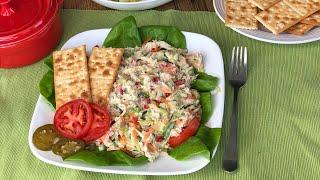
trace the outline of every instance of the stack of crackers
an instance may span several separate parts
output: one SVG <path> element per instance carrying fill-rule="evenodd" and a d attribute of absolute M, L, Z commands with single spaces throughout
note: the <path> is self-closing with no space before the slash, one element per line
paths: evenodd
<path fill-rule="evenodd" d="M 302 35 L 304 34 L 313 28 L 320 25 L 320 0 L 224 0 L 225 6 L 226 18 L 225 22 L 228 27 L 248 29 L 257 30 L 259 22 L 263 25 L 273 33 L 277 35 L 283 32 L 286 32 L 297 35 Z"/>
<path fill-rule="evenodd" d="M 94 47 L 91 55 L 89 59 L 87 59 L 86 50 L 86 46 L 84 45 L 75 48 L 53 52 L 54 78 L 55 95 L 56 105 L 57 109 L 70 100 L 83 99 L 87 101 L 96 103 L 102 106 L 106 107 L 108 103 L 108 96 L 112 89 L 122 57 L 124 50 L 120 48 L 104 48 Z"/>

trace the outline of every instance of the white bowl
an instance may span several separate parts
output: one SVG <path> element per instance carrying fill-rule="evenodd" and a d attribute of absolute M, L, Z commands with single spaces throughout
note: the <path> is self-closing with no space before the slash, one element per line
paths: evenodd
<path fill-rule="evenodd" d="M 149 9 L 160 6 L 169 2 L 173 0 L 143 0 L 136 2 L 119 2 L 108 0 L 92 0 L 95 2 L 103 6 L 108 7 L 113 9 L 122 10 L 142 10 Z"/>
<path fill-rule="evenodd" d="M 34 112 L 30 126 L 29 133 L 29 145 L 32 152 L 39 159 L 47 163 L 62 167 L 97 172 L 110 173 L 125 174 L 148 175 L 174 175 L 191 173 L 197 171 L 206 166 L 210 162 L 206 158 L 198 156 L 192 158 L 192 159 L 184 161 L 177 161 L 165 153 L 161 154 L 159 158 L 154 162 L 139 166 L 104 166 L 100 167 L 96 166 L 92 166 L 84 163 L 70 162 L 65 162 L 58 156 L 49 151 L 42 151 L 37 149 L 32 142 L 32 136 L 35 130 L 39 127 L 46 124 L 53 124 L 54 111 L 42 96 L 39 96 Z M 224 108 L 225 88 L 225 84 L 223 60 L 220 48 L 214 41 L 204 35 L 188 32 L 183 32 L 186 38 L 187 44 L 187 48 L 189 52 L 201 52 L 204 57 L 205 71 L 209 74 L 213 75 L 219 78 L 219 83 L 218 85 L 219 91 L 213 93 L 213 96 L 215 103 L 214 111 L 212 117 L 206 125 L 212 128 L 221 128 L 222 126 Z M 101 46 L 107 34 L 109 33 L 110 29 L 99 29 L 82 32 L 69 39 L 61 49 L 66 49 L 76 47 L 82 44 L 85 44 L 87 48 L 87 53 L 90 54 L 92 48 L 96 45 Z M 216 153 L 217 146 L 213 152 L 213 156 Z"/>

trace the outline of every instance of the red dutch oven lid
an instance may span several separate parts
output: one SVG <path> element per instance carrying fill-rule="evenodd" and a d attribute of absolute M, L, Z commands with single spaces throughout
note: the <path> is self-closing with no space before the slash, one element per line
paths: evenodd
<path fill-rule="evenodd" d="M 52 41 L 57 41 L 56 39 L 61 37 L 62 27 L 58 14 L 62 0 L 0 0 L 0 68 L 7 68 L 17 67 L 33 63 L 41 58 L 51 51 L 57 43 Z M 37 59 L 29 59 L 31 58 L 39 58 Z"/>

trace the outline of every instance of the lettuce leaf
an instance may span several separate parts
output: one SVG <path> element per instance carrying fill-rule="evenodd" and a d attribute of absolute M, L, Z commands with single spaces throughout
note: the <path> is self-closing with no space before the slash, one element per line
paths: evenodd
<path fill-rule="evenodd" d="M 194 80 L 191 84 L 191 87 L 194 89 L 198 90 L 200 92 L 205 92 L 214 90 L 216 88 L 218 81 L 207 80 L 203 79 L 198 79 Z"/>
<path fill-rule="evenodd" d="M 139 28 L 139 32 L 141 37 L 141 39 L 144 43 L 144 41 L 155 40 L 159 40 L 164 41 L 177 48 L 186 49 L 186 40 L 184 35 L 178 28 L 171 26 L 170 26 L 151 25 L 147 26 L 143 26 Z"/>
<path fill-rule="evenodd" d="M 197 134 L 195 136 L 201 140 L 206 146 L 210 152 L 211 157 L 212 155 L 212 153 L 214 149 L 219 143 L 220 138 L 221 134 L 221 128 L 211 128 L 204 126 L 206 125 L 201 125 L 198 130 Z"/>
<path fill-rule="evenodd" d="M 197 79 L 201 79 L 209 81 L 212 83 L 217 83 L 218 82 L 218 78 L 208 74 L 204 72 L 198 72 Z"/>
<path fill-rule="evenodd" d="M 198 90 L 200 92 L 205 92 L 214 90 L 217 87 L 218 83 L 218 78 L 207 74 L 203 72 L 199 72 L 196 80 L 193 81 L 191 85 L 192 88 Z"/>
<path fill-rule="evenodd" d="M 136 22 L 135 18 L 132 16 L 130 16 L 125 18 L 120 21 L 113 27 L 103 43 L 103 47 L 108 47 L 123 48 L 130 47 L 141 46 L 141 42 L 152 40 L 159 40 L 164 41 L 168 43 L 174 47 L 179 48 L 186 49 L 186 41 L 185 37 L 181 31 L 177 28 L 172 26 L 165 26 L 155 25 L 143 26 L 138 28 Z"/>
<path fill-rule="evenodd" d="M 204 126 L 209 120 L 212 115 L 214 106 L 213 104 L 211 92 L 210 91 L 215 89 L 218 83 L 218 78 L 207 74 L 203 72 L 198 72 L 197 78 L 192 84 L 192 88 L 198 90 L 200 94 L 200 101 L 202 113 L 201 120 L 201 125 L 198 130 L 195 136 L 191 137 L 193 139 L 191 142 L 188 140 L 181 145 L 176 148 L 169 151 L 169 155 L 177 159 L 178 160 L 182 160 L 187 159 L 195 155 L 202 155 L 207 158 L 204 148 L 205 149 L 209 152 L 209 157 L 212 157 L 212 152 L 217 145 L 218 145 L 221 133 L 221 128 L 211 128 Z M 201 145 L 201 144 L 205 145 L 205 148 Z"/>
<path fill-rule="evenodd" d="M 168 153 L 169 155 L 177 160 L 186 160 L 193 156 L 200 155 L 208 159 L 210 158 L 210 153 L 206 145 L 202 142 L 200 138 L 194 136 L 192 137 L 191 137 L 185 142 L 177 147 L 173 149 L 168 151 Z"/>
<path fill-rule="evenodd" d="M 201 123 L 203 124 L 207 123 L 212 115 L 213 111 L 213 102 L 211 92 L 200 92 L 200 101 L 202 113 L 201 116 Z"/>
<path fill-rule="evenodd" d="M 49 69 L 53 71 L 53 57 L 54 56 L 50 55 L 48 56 L 44 59 L 44 63 Z"/>
<path fill-rule="evenodd" d="M 55 106 L 55 100 L 54 83 L 54 74 L 52 70 L 49 70 L 42 78 L 40 81 L 39 85 L 40 93 L 54 108 Z"/>
<path fill-rule="evenodd" d="M 97 166 L 130 166 L 141 165 L 146 163 L 150 161 L 144 156 L 136 158 L 134 158 L 121 151 L 102 151 L 94 150 L 96 151 L 83 150 L 65 159 L 64 161 L 75 161 L 82 162 Z"/>
<path fill-rule="evenodd" d="M 54 82 L 53 63 L 53 59 L 52 55 L 50 55 L 45 58 L 43 63 L 49 68 L 48 72 L 44 75 L 40 81 L 39 86 L 40 93 L 53 108 L 55 108 L 55 97 L 54 86 Z"/>
<path fill-rule="evenodd" d="M 141 41 L 138 29 L 135 18 L 132 16 L 128 16 L 120 21 L 115 25 L 113 27 L 106 38 L 103 44 L 104 47 L 122 48 L 131 47 L 141 46 Z"/>

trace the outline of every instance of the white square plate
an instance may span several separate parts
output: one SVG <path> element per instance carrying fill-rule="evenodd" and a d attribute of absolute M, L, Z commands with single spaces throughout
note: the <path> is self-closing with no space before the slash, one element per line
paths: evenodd
<path fill-rule="evenodd" d="M 197 171 L 206 166 L 209 162 L 209 160 L 199 156 L 186 161 L 177 161 L 165 153 L 164 153 L 154 162 L 139 166 L 105 166 L 101 167 L 88 165 L 88 164 L 73 162 L 65 162 L 58 156 L 49 151 L 42 151 L 37 149 L 32 142 L 32 136 L 35 130 L 39 127 L 46 124 L 53 123 L 54 112 L 52 108 L 41 95 L 40 95 L 36 105 L 30 126 L 29 135 L 29 145 L 32 152 L 39 159 L 47 163 L 62 167 L 97 172 L 110 173 L 125 174 L 148 175 L 174 175 L 191 173 Z M 218 91 L 213 92 L 215 104 L 214 112 L 210 120 L 207 124 L 208 127 L 215 128 L 221 128 L 222 126 L 224 106 L 225 88 L 225 84 L 223 60 L 220 48 L 213 40 L 203 35 L 187 32 L 183 32 L 186 38 L 188 51 L 191 52 L 199 51 L 204 57 L 205 71 L 209 74 L 213 75 L 219 78 Z M 87 54 L 91 54 L 91 49 L 96 45 L 102 46 L 104 39 L 111 29 L 98 29 L 83 32 L 76 35 L 71 38 L 63 45 L 62 49 L 66 49 L 76 47 L 80 45 L 85 44 L 87 48 Z M 213 153 L 216 151 L 217 147 L 216 147 Z"/>

